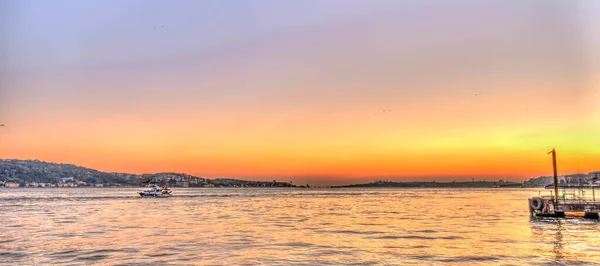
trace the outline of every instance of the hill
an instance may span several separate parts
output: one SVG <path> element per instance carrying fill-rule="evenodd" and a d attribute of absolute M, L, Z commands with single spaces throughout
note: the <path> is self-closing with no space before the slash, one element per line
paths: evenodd
<path fill-rule="evenodd" d="M 497 182 L 493 181 L 483 181 L 461 182 L 437 182 L 433 181 L 429 182 L 421 181 L 423 182 L 404 182 L 382 181 L 378 181 L 370 183 L 362 184 L 355 184 L 343 186 L 335 186 L 335 188 L 350 187 L 396 187 L 429 188 L 481 188 L 504 187 L 520 187 L 523 185 L 521 183 L 513 182 L 506 182 L 502 180 Z"/>
<path fill-rule="evenodd" d="M 9 183 L 21 186 L 40 187 L 68 187 L 91 186 L 99 187 L 112 186 L 140 186 L 150 182 L 156 182 L 165 183 L 170 186 L 179 187 L 287 187 L 293 186 L 291 183 L 271 181 L 250 181 L 224 178 L 212 179 L 203 178 L 181 173 L 174 173 L 170 172 L 166 173 L 142 174 L 115 173 L 103 172 L 97 170 L 70 164 L 50 163 L 37 160 L 27 160 L 8 159 L 4 160 L 0 160 L 0 185 Z"/>

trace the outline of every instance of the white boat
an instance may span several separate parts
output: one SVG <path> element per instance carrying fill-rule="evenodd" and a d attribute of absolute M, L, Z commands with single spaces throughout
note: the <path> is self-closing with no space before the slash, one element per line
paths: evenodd
<path fill-rule="evenodd" d="M 171 190 L 165 187 L 162 187 L 162 188 L 157 185 L 153 185 L 149 190 L 141 191 L 137 193 L 142 197 L 167 197 L 171 196 Z"/>

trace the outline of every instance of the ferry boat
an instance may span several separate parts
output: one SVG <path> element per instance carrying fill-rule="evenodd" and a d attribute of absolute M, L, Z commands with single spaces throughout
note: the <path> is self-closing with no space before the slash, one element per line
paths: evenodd
<path fill-rule="evenodd" d="M 549 195 L 542 195 L 535 197 L 529 199 L 529 212 L 531 217 L 580 217 L 596 219 L 600 219 L 600 194 L 596 196 L 596 190 L 600 190 L 600 185 L 594 183 L 588 184 L 579 184 L 576 186 L 565 184 L 558 185 L 558 181 L 556 165 L 556 153 L 554 149 L 548 153 L 552 153 L 553 161 L 554 178 L 552 186 L 547 186 L 546 189 L 553 189 Z M 559 189 L 562 189 L 562 194 L 559 194 Z"/>
<path fill-rule="evenodd" d="M 171 196 L 171 190 L 166 187 L 159 187 L 159 186 L 155 184 L 148 190 L 138 192 L 138 194 L 142 197 L 167 197 Z"/>

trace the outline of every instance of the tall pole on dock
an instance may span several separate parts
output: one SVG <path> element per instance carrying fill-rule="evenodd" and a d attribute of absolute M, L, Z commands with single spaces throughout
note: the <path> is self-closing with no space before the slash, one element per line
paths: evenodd
<path fill-rule="evenodd" d="M 548 153 L 552 153 L 553 169 L 554 190 L 555 192 L 555 203 L 558 203 L 558 181 L 557 172 L 556 157 L 556 153 L 554 147 L 553 150 L 550 152 Z"/>

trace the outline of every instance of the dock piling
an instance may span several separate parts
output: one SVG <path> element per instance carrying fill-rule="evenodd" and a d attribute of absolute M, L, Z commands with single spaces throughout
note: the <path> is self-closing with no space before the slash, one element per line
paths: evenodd
<path fill-rule="evenodd" d="M 552 153 L 553 169 L 553 174 L 554 188 L 555 200 L 555 204 L 558 204 L 558 182 L 557 173 L 556 154 L 554 147 L 551 152 L 548 153 Z"/>

